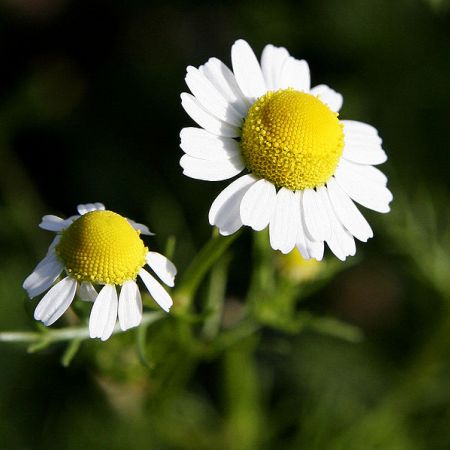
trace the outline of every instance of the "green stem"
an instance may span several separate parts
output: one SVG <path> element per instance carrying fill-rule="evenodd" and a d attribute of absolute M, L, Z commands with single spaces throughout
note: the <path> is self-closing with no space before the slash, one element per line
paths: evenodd
<path fill-rule="evenodd" d="M 67 327 L 69 328 L 51 329 L 47 329 L 43 332 L 21 332 L 23 331 L 0 332 L 0 342 L 34 343 L 43 343 L 50 344 L 55 342 L 68 341 L 76 339 L 83 340 L 89 338 L 89 331 L 88 327 Z M 161 312 L 150 312 L 143 314 L 141 326 L 149 325 L 150 324 L 165 317 L 165 314 Z M 113 334 L 117 334 L 122 332 L 118 324 L 114 328 Z"/>
<path fill-rule="evenodd" d="M 333 317 L 328 317 L 318 316 L 305 312 L 300 315 L 303 329 L 315 331 L 324 335 L 328 335 L 338 339 L 354 343 L 361 342 L 364 337 L 362 331 L 357 327 L 339 320 Z"/>
<path fill-rule="evenodd" d="M 227 254 L 211 269 L 208 292 L 205 304 L 205 313 L 207 314 L 203 328 L 203 334 L 206 339 L 211 340 L 218 334 L 221 324 L 224 303 L 228 276 L 228 266 L 231 259 L 229 254 Z"/>
<path fill-rule="evenodd" d="M 216 232 L 195 257 L 184 273 L 182 279 L 178 282 L 177 287 L 173 295 L 175 302 L 175 306 L 178 311 L 184 312 L 188 311 L 197 290 L 201 282 L 205 276 L 218 259 L 222 256 L 234 240 L 240 235 L 239 231 L 230 236 L 220 236 Z"/>

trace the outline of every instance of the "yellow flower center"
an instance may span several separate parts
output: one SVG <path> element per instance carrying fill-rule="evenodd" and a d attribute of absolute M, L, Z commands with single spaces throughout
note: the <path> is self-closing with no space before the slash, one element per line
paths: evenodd
<path fill-rule="evenodd" d="M 139 232 L 132 227 L 125 218 L 111 211 L 94 211 L 83 215 L 72 223 L 63 233 L 60 241 L 55 250 L 58 257 L 62 260 L 69 275 L 81 281 L 88 281 L 98 284 L 108 284 L 121 285 L 126 281 L 135 279 L 139 271 L 145 265 L 145 257 L 148 250 L 139 236 Z"/>
<path fill-rule="evenodd" d="M 333 175 L 343 150 L 344 144 L 343 128 L 337 114 L 315 96 L 289 88 L 273 92 L 268 92 L 257 100 L 249 110 L 242 129 L 241 146 L 244 160 L 249 171 L 271 182 L 278 187 L 284 187 L 291 190 L 301 190 L 322 185 Z"/>

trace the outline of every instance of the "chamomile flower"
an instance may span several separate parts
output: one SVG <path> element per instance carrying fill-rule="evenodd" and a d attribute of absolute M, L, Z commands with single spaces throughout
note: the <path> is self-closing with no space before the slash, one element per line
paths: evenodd
<path fill-rule="evenodd" d="M 77 208 L 79 215 L 64 219 L 51 215 L 44 216 L 39 226 L 44 229 L 55 232 L 56 236 L 50 246 L 46 256 L 22 284 L 31 299 L 48 290 L 35 309 L 34 317 L 48 326 L 54 323 L 70 306 L 77 292 L 81 300 L 94 301 L 89 320 L 90 337 L 105 340 L 110 338 L 118 317 L 120 328 L 124 330 L 138 326 L 142 318 L 142 303 L 141 296 L 136 280 L 138 275 L 153 298 L 164 311 L 168 312 L 173 302 L 170 296 L 163 287 L 144 267 L 146 263 L 166 285 L 173 287 L 176 268 L 166 257 L 158 253 L 149 251 L 139 234 L 152 235 L 146 226 L 125 218 L 114 212 L 106 210 L 102 203 L 79 205 Z M 66 276 L 53 285 L 64 271 Z M 98 294 L 95 285 L 101 286 Z M 116 293 L 120 286 L 120 295 Z"/>
<path fill-rule="evenodd" d="M 285 48 L 268 45 L 264 48 L 260 64 L 247 42 L 238 39 L 231 48 L 232 71 L 218 59 L 212 58 L 199 68 L 187 67 L 186 82 L 192 94 L 181 93 L 182 105 L 187 113 L 200 127 L 184 128 L 181 132 L 181 148 L 185 152 L 180 161 L 186 176 L 202 180 L 215 181 L 229 179 L 245 171 L 218 195 L 209 211 L 209 224 L 217 226 L 222 235 L 231 235 L 244 224 L 257 231 L 269 227 L 270 242 L 273 249 L 287 254 L 296 246 L 305 259 L 322 259 L 325 241 L 333 253 L 342 260 L 356 252 L 354 237 L 364 242 L 373 236 L 372 229 L 354 203 L 382 213 L 388 212 L 392 194 L 387 188 L 387 177 L 374 166 L 385 162 L 387 158 L 376 129 L 366 123 L 340 119 L 338 113 L 344 100 L 341 95 L 325 85 L 310 86 L 310 71 L 306 61 L 293 58 Z"/>

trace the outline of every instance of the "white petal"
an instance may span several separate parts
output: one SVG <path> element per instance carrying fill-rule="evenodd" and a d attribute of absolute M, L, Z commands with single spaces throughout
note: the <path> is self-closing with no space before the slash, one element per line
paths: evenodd
<path fill-rule="evenodd" d="M 174 285 L 174 279 L 177 273 L 177 270 L 174 264 L 167 258 L 163 255 L 156 252 L 148 252 L 146 256 L 146 261 L 147 263 L 161 280 L 168 286 L 173 287 Z"/>
<path fill-rule="evenodd" d="M 349 161 L 341 160 L 339 165 L 344 167 L 346 171 L 361 179 L 365 179 L 381 185 L 386 186 L 388 180 L 386 175 L 377 168 L 373 167 L 369 165 L 364 165 L 353 163 Z"/>
<path fill-rule="evenodd" d="M 346 121 L 341 121 L 344 126 L 345 143 L 343 157 L 348 160 L 361 164 L 381 164 L 387 160 L 387 156 L 381 146 L 382 142 L 381 138 L 377 135 L 377 130 L 369 125 L 360 122 Z"/>
<path fill-rule="evenodd" d="M 97 202 L 97 203 L 80 204 L 77 206 L 77 210 L 81 216 L 89 212 L 95 211 L 98 210 L 105 210 L 105 206 L 101 203 Z"/>
<path fill-rule="evenodd" d="M 333 111 L 338 113 L 341 108 L 343 103 L 343 99 L 342 95 L 338 93 L 326 85 L 322 85 L 324 84 L 313 87 L 310 92 L 311 94 L 316 96 Z"/>
<path fill-rule="evenodd" d="M 379 146 L 362 145 L 348 144 L 346 142 L 344 149 L 342 157 L 352 162 L 367 165 L 376 165 L 384 163 L 387 159 L 387 156 L 383 149 Z"/>
<path fill-rule="evenodd" d="M 376 128 L 366 123 L 352 120 L 341 120 L 341 122 L 344 126 L 345 133 L 351 132 L 353 134 L 359 134 L 363 136 L 371 135 L 374 136 L 378 136 L 378 132 Z"/>
<path fill-rule="evenodd" d="M 232 72 L 225 64 L 216 58 L 210 58 L 207 63 L 200 67 L 200 70 L 209 80 L 221 94 L 240 114 L 242 118 L 246 116 L 250 104 L 240 89 Z"/>
<path fill-rule="evenodd" d="M 145 269 L 140 269 L 139 275 L 144 283 L 153 299 L 155 300 L 164 311 L 169 312 L 171 305 L 172 307 L 173 302 L 169 294 L 155 278 L 148 273 Z"/>
<path fill-rule="evenodd" d="M 205 109 L 219 119 L 233 126 L 241 126 L 242 122 L 242 116 L 234 108 L 220 93 L 204 75 L 201 71 L 191 66 L 187 67 L 187 74 L 185 80 L 191 92 Z"/>
<path fill-rule="evenodd" d="M 300 224 L 297 233 L 296 242 L 296 246 L 298 250 L 304 259 L 307 260 L 311 259 L 311 257 L 306 241 L 306 236 L 303 224 L 302 224 L 300 220 Z"/>
<path fill-rule="evenodd" d="M 257 231 L 263 230 L 268 224 L 274 208 L 275 206 L 276 194 L 276 190 L 273 184 L 266 180 L 262 179 L 255 183 L 248 189 L 243 198 L 240 205 L 240 214 L 242 223 Z"/>
<path fill-rule="evenodd" d="M 182 106 L 190 117 L 199 125 L 206 130 L 218 136 L 231 137 L 236 137 L 240 136 L 240 130 L 239 128 L 228 124 L 214 116 L 204 109 L 195 97 L 187 93 L 181 93 Z"/>
<path fill-rule="evenodd" d="M 207 131 L 199 128 L 190 127 L 188 128 L 182 128 L 180 135 L 181 141 L 180 146 L 185 153 L 192 157 L 200 159 L 218 161 L 230 159 L 241 153 L 239 143 L 235 139 L 215 136 Z"/>
<path fill-rule="evenodd" d="M 335 173 L 335 178 L 340 186 L 353 200 L 370 209 L 383 213 L 390 212 L 389 204 L 392 199 L 392 194 L 382 183 L 373 181 L 373 179 L 365 177 L 349 166 L 350 163 L 342 164 L 343 160 L 342 159 Z M 359 166 L 362 167 L 371 167 L 369 166 Z"/>
<path fill-rule="evenodd" d="M 270 44 L 263 49 L 261 60 L 261 68 L 265 81 L 267 90 L 275 91 L 281 88 L 281 70 L 285 59 L 289 57 L 288 51 L 282 47 L 276 47 Z"/>
<path fill-rule="evenodd" d="M 243 225 L 240 216 L 240 204 L 244 195 L 252 184 L 256 182 L 256 178 L 252 175 L 248 174 L 241 177 L 233 182 L 219 194 L 212 204 L 209 213 L 209 223 L 218 227 L 221 234 L 224 235 L 228 235 L 232 234 L 236 231 Z"/>
<path fill-rule="evenodd" d="M 277 194 L 275 208 L 270 220 L 269 234 L 271 247 L 275 250 L 279 250 L 283 253 L 288 253 L 295 247 L 300 221 L 300 193 L 289 190 L 285 188 L 281 188 Z"/>
<path fill-rule="evenodd" d="M 292 57 L 290 57 L 285 59 L 282 67 L 281 74 L 281 80 L 279 88 L 284 89 L 288 88 L 292 88 L 299 91 L 309 92 L 310 88 L 310 72 L 308 64 L 305 60 L 298 60 Z"/>
<path fill-rule="evenodd" d="M 315 241 L 311 240 L 306 231 L 306 226 L 303 215 L 302 209 L 300 206 L 298 210 L 299 214 L 299 225 L 297 231 L 296 242 L 296 246 L 303 258 L 307 260 L 313 258 L 318 261 L 322 260 L 324 252 L 324 245 L 323 241 Z M 298 191 L 299 199 L 299 203 L 303 202 L 302 201 L 302 192 Z"/>
<path fill-rule="evenodd" d="M 261 96 L 266 92 L 266 88 L 260 65 L 253 51 L 247 42 L 241 39 L 233 43 L 231 55 L 233 70 L 236 80 L 243 94 L 252 102 Z"/>
<path fill-rule="evenodd" d="M 324 252 L 324 242 L 322 241 L 312 241 L 307 238 L 306 243 L 310 256 L 320 262 L 323 258 Z"/>
<path fill-rule="evenodd" d="M 69 226 L 72 222 L 73 221 L 65 220 L 63 219 L 54 215 L 47 215 L 43 216 L 40 224 L 39 225 L 40 228 L 50 231 L 58 232 L 63 230 Z"/>
<path fill-rule="evenodd" d="M 372 127 L 366 124 L 356 122 L 357 125 L 355 125 L 350 121 L 341 121 L 345 138 L 345 143 L 350 145 L 357 146 L 365 145 L 374 146 L 380 148 L 382 143 L 382 139 L 379 136 L 376 130 Z"/>
<path fill-rule="evenodd" d="M 327 209 L 327 213 L 330 219 L 331 227 L 331 235 L 326 241 L 331 250 L 339 259 L 344 261 L 347 256 L 356 254 L 356 246 L 352 235 L 346 230 L 343 227 L 337 218 L 334 212 L 329 198 L 326 195 L 324 203 Z"/>
<path fill-rule="evenodd" d="M 305 189 L 303 192 L 302 203 L 303 215 L 306 226 L 306 228 L 313 240 L 320 241 L 326 240 L 330 235 L 331 231 L 330 220 L 328 217 L 326 208 L 321 195 L 313 189 Z"/>
<path fill-rule="evenodd" d="M 231 158 L 226 160 L 216 161 L 218 160 L 207 160 L 195 158 L 185 154 L 180 158 L 180 164 L 184 170 L 183 169 L 183 174 L 192 178 L 209 181 L 218 181 L 231 178 L 240 173 L 245 168 L 241 155 L 238 154 Z"/>
<path fill-rule="evenodd" d="M 37 306 L 34 313 L 34 318 L 43 322 L 47 326 L 53 324 L 69 307 L 76 293 L 77 283 L 73 278 L 66 277 L 50 289 Z"/>
<path fill-rule="evenodd" d="M 77 290 L 77 294 L 79 298 L 83 301 L 89 302 L 93 302 L 97 299 L 98 294 L 92 283 L 83 281 L 79 285 Z"/>
<path fill-rule="evenodd" d="M 333 176 L 327 183 L 327 190 L 333 209 L 335 212 L 337 217 L 347 230 L 354 236 L 365 243 L 369 238 L 373 237 L 373 233 L 371 227 L 353 202 L 337 183 Z"/>
<path fill-rule="evenodd" d="M 132 226 L 135 230 L 140 231 L 141 234 L 146 235 L 152 236 L 155 234 L 153 233 L 152 233 L 146 225 L 139 223 L 136 222 L 131 219 L 127 218 L 128 223 Z"/>
<path fill-rule="evenodd" d="M 345 144 L 357 147 L 366 146 L 370 148 L 376 147 L 377 148 L 382 148 L 382 139 L 377 135 L 372 133 L 366 132 L 363 134 L 349 130 L 344 127 Z"/>
<path fill-rule="evenodd" d="M 51 254 L 49 253 L 54 253 L 54 250 L 55 248 L 59 243 L 61 239 L 61 235 L 56 235 L 52 241 L 47 252 L 47 255 Z"/>
<path fill-rule="evenodd" d="M 32 298 L 40 294 L 49 288 L 63 271 L 63 265 L 59 260 L 54 252 L 52 251 L 36 266 L 34 270 L 25 280 L 22 287 L 27 291 L 29 297 Z"/>
<path fill-rule="evenodd" d="M 89 333 L 91 338 L 99 338 L 103 341 L 107 340 L 112 334 L 117 319 L 118 307 L 118 300 L 116 288 L 115 286 L 107 284 L 102 288 L 97 297 L 92 308 L 89 321 Z"/>
<path fill-rule="evenodd" d="M 135 281 L 129 280 L 122 285 L 119 297 L 118 312 L 118 316 L 120 328 L 124 331 L 130 328 L 138 326 L 141 322 L 142 318 L 142 310 L 143 308 L 141 296 L 137 285 Z"/>

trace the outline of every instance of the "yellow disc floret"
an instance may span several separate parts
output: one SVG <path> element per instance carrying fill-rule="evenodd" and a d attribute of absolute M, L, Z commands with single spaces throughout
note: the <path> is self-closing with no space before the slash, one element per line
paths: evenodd
<path fill-rule="evenodd" d="M 63 233 L 60 241 L 56 248 L 56 253 L 63 262 L 68 275 L 81 281 L 88 281 L 99 284 L 108 284 L 121 285 L 128 280 L 134 280 L 145 263 L 145 257 L 148 251 L 140 237 L 139 232 L 132 227 L 125 218 L 111 211 L 94 211 L 83 215 L 72 223 Z"/>
<path fill-rule="evenodd" d="M 257 100 L 250 109 L 244 123 L 241 138 L 241 149 L 248 170 L 257 176 L 266 179 L 278 187 L 284 187 L 291 190 L 299 190 L 316 187 L 324 184 L 333 175 L 343 150 L 344 144 L 343 128 L 336 113 L 315 96 L 289 88 L 273 92 L 268 92 Z"/>

